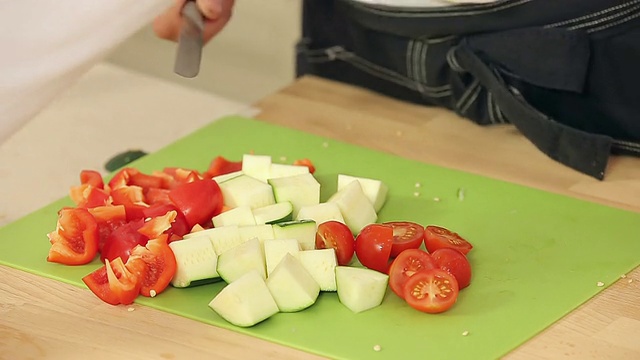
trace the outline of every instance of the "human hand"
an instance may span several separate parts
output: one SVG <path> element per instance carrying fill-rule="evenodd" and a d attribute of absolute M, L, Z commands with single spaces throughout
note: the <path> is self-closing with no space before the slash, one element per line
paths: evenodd
<path fill-rule="evenodd" d="M 221 31 L 231 18 L 234 0 L 196 0 L 197 6 L 202 13 L 205 21 L 203 32 L 203 43 L 207 42 Z M 168 9 L 162 14 L 155 18 L 153 22 L 153 29 L 156 35 L 160 38 L 173 41 L 177 41 L 182 23 L 181 11 L 186 1 L 187 0 L 175 0 L 175 4 Z"/>

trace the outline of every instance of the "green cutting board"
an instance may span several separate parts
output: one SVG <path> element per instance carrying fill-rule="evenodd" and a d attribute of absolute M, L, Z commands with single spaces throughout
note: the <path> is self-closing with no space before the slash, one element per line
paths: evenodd
<path fill-rule="evenodd" d="M 389 290 L 381 306 L 356 315 L 340 304 L 335 293 L 323 293 L 313 307 L 298 313 L 278 314 L 252 328 L 237 328 L 227 323 L 206 306 L 222 287 L 222 283 L 187 289 L 170 288 L 155 298 L 139 298 L 138 303 L 196 320 L 328 357 L 344 359 L 401 359 L 418 354 L 434 359 L 494 359 L 506 354 L 550 325 L 602 290 L 598 282 L 608 285 L 640 263 L 640 214 L 620 210 L 487 178 L 414 161 L 246 118 L 228 117 L 215 122 L 155 153 L 136 161 L 133 166 L 147 172 L 169 166 L 179 166 L 204 170 L 217 154 L 238 161 L 244 153 L 271 155 L 275 161 L 310 158 L 316 166 L 324 201 L 336 188 L 337 174 L 342 173 L 384 180 L 390 187 L 388 201 L 378 217 L 380 221 L 405 220 L 448 227 L 458 232 L 475 245 L 469 256 L 474 272 L 471 286 L 461 292 L 457 304 L 448 312 L 437 315 L 423 314 L 410 308 Z M 99 266 L 98 260 L 87 266 L 71 267 L 45 262 L 49 246 L 45 235 L 55 228 L 57 210 L 71 203 L 69 199 L 62 199 L 0 229 L 0 264 L 6 265 L 82 287 L 81 277 Z M 464 190 L 464 198 L 458 198 L 459 188 Z M 382 351 L 374 351 L 374 345 L 379 345 Z"/>

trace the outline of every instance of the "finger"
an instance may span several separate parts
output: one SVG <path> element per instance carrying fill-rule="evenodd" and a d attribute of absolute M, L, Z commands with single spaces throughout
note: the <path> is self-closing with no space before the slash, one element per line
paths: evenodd
<path fill-rule="evenodd" d="M 152 25 L 154 31 L 159 38 L 173 41 L 177 41 L 183 20 L 181 14 L 182 9 L 186 0 L 175 0 L 174 5 L 162 14 L 155 18 Z M 220 8 L 214 18 L 210 18 L 212 9 L 209 9 L 209 15 L 205 15 L 205 26 L 203 30 L 203 39 L 205 43 L 221 31 L 231 18 L 234 2 L 234 0 L 196 0 L 197 4 L 211 1 L 214 2 L 220 2 Z"/>
<path fill-rule="evenodd" d="M 156 17 L 153 22 L 152 25 L 154 31 L 159 38 L 176 41 L 178 36 L 180 27 L 182 22 L 181 15 L 181 10 L 187 0 L 175 0 L 172 6 L 164 12 Z"/>
<path fill-rule="evenodd" d="M 222 14 L 225 0 L 196 0 L 197 6 L 205 18 L 212 20 L 217 20 Z"/>
<path fill-rule="evenodd" d="M 207 21 L 203 30 L 203 39 L 206 44 L 209 40 L 213 37 L 222 31 L 231 18 L 234 4 L 234 0 L 224 0 L 222 3 L 222 8 L 219 17 L 216 19 Z"/>

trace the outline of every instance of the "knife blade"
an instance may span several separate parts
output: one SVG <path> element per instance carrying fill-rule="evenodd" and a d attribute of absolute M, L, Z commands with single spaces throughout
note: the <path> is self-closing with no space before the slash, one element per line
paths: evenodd
<path fill-rule="evenodd" d="M 200 68 L 203 44 L 202 33 L 204 25 L 204 20 L 202 15 L 198 9 L 194 0 L 188 0 L 185 4 L 181 12 L 183 19 L 183 23 L 180 32 L 174 66 L 174 72 L 177 74 L 187 78 L 192 78 L 198 75 Z"/>

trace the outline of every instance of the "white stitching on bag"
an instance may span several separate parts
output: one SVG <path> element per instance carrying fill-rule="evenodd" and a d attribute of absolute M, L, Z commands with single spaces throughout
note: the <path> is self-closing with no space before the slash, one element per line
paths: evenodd
<path fill-rule="evenodd" d="M 428 52 L 429 44 L 425 42 L 420 42 L 424 45 L 423 46 L 420 58 L 420 63 L 421 70 L 420 77 L 419 81 L 426 85 L 428 85 L 427 78 L 427 56 Z"/>
<path fill-rule="evenodd" d="M 593 28 L 593 26 L 609 22 L 611 20 L 613 20 L 638 10 L 640 9 L 640 6 L 636 6 L 631 8 L 630 8 L 620 12 L 610 15 L 606 17 L 595 20 L 585 23 L 568 27 L 569 30 L 573 30 L 587 28 Z"/>
<path fill-rule="evenodd" d="M 597 12 L 561 22 L 545 25 L 544 28 L 551 28 L 564 27 L 569 30 L 575 30 L 582 29 L 589 33 L 593 33 L 605 30 L 625 23 L 640 17 L 640 0 L 632 0 L 625 3 L 602 10 Z"/>
<path fill-rule="evenodd" d="M 498 116 L 498 118 L 502 124 L 506 124 L 510 123 L 506 118 L 504 115 L 504 114 L 501 109 L 497 103 L 495 103 L 495 107 L 496 113 Z"/>
<path fill-rule="evenodd" d="M 588 20 L 592 18 L 607 14 L 607 13 L 628 7 L 635 4 L 640 3 L 640 0 L 631 0 L 629 2 L 605 9 L 591 14 L 585 15 L 580 17 L 546 25 L 545 28 L 555 27 L 559 27 L 571 24 L 585 20 Z"/>
<path fill-rule="evenodd" d="M 466 104 L 467 99 L 475 89 L 477 87 L 479 87 L 480 83 L 478 79 L 474 77 L 474 79 L 467 89 L 465 91 L 463 94 L 456 103 L 455 105 L 458 110 L 460 110 L 462 106 Z"/>
<path fill-rule="evenodd" d="M 620 140 L 616 140 L 614 139 L 612 144 L 619 148 L 631 151 L 638 153 L 640 153 L 640 143 L 636 143 L 628 141 Z"/>
<path fill-rule="evenodd" d="M 312 54 L 306 59 L 313 63 L 321 63 L 339 60 L 347 62 L 371 74 L 422 93 L 428 96 L 435 97 L 443 97 L 451 95 L 450 85 L 445 85 L 434 87 L 419 85 L 414 79 L 406 77 L 398 73 L 384 67 L 380 66 L 358 56 L 351 52 L 346 51 L 342 46 L 334 46 L 329 48 L 311 50 L 307 52 Z"/>
<path fill-rule="evenodd" d="M 412 38 L 407 44 L 407 49 L 405 54 L 406 68 L 407 77 L 412 79 L 412 67 L 411 58 L 415 41 Z"/>
<path fill-rule="evenodd" d="M 615 22 L 607 24 L 604 25 L 599 27 L 588 30 L 589 33 L 591 33 L 605 30 L 609 28 L 617 26 L 623 24 L 639 17 L 640 17 L 640 11 L 638 11 L 638 12 L 632 15 Z"/>
<path fill-rule="evenodd" d="M 466 114 L 471 105 L 475 103 L 478 98 L 478 97 L 483 90 L 483 86 L 477 86 L 474 91 L 472 95 L 469 99 L 469 100 L 464 107 L 460 110 L 462 114 Z"/>
<path fill-rule="evenodd" d="M 493 97 L 491 92 L 487 90 L 487 108 L 490 122 L 493 124 L 497 123 L 496 118 L 494 112 L 493 101 Z"/>
<path fill-rule="evenodd" d="M 414 48 L 414 51 L 412 55 L 412 78 L 420 92 L 424 92 L 424 87 L 420 80 L 421 69 L 420 58 L 423 46 L 423 42 L 419 41 L 415 41 L 416 45 Z"/>
<path fill-rule="evenodd" d="M 415 81 L 410 80 L 395 72 L 370 62 L 364 59 L 349 53 L 342 53 L 337 58 L 349 63 L 354 66 L 375 76 L 386 79 L 395 83 L 420 92 L 425 95 L 436 98 L 450 96 L 451 94 L 450 86 L 446 85 L 438 87 L 425 87 L 421 85 L 418 87 Z"/>
<path fill-rule="evenodd" d="M 457 72 L 465 72 L 465 69 L 460 66 L 456 58 L 455 57 L 454 50 L 456 49 L 452 48 L 447 52 L 446 59 L 447 61 L 452 70 L 456 71 Z"/>

